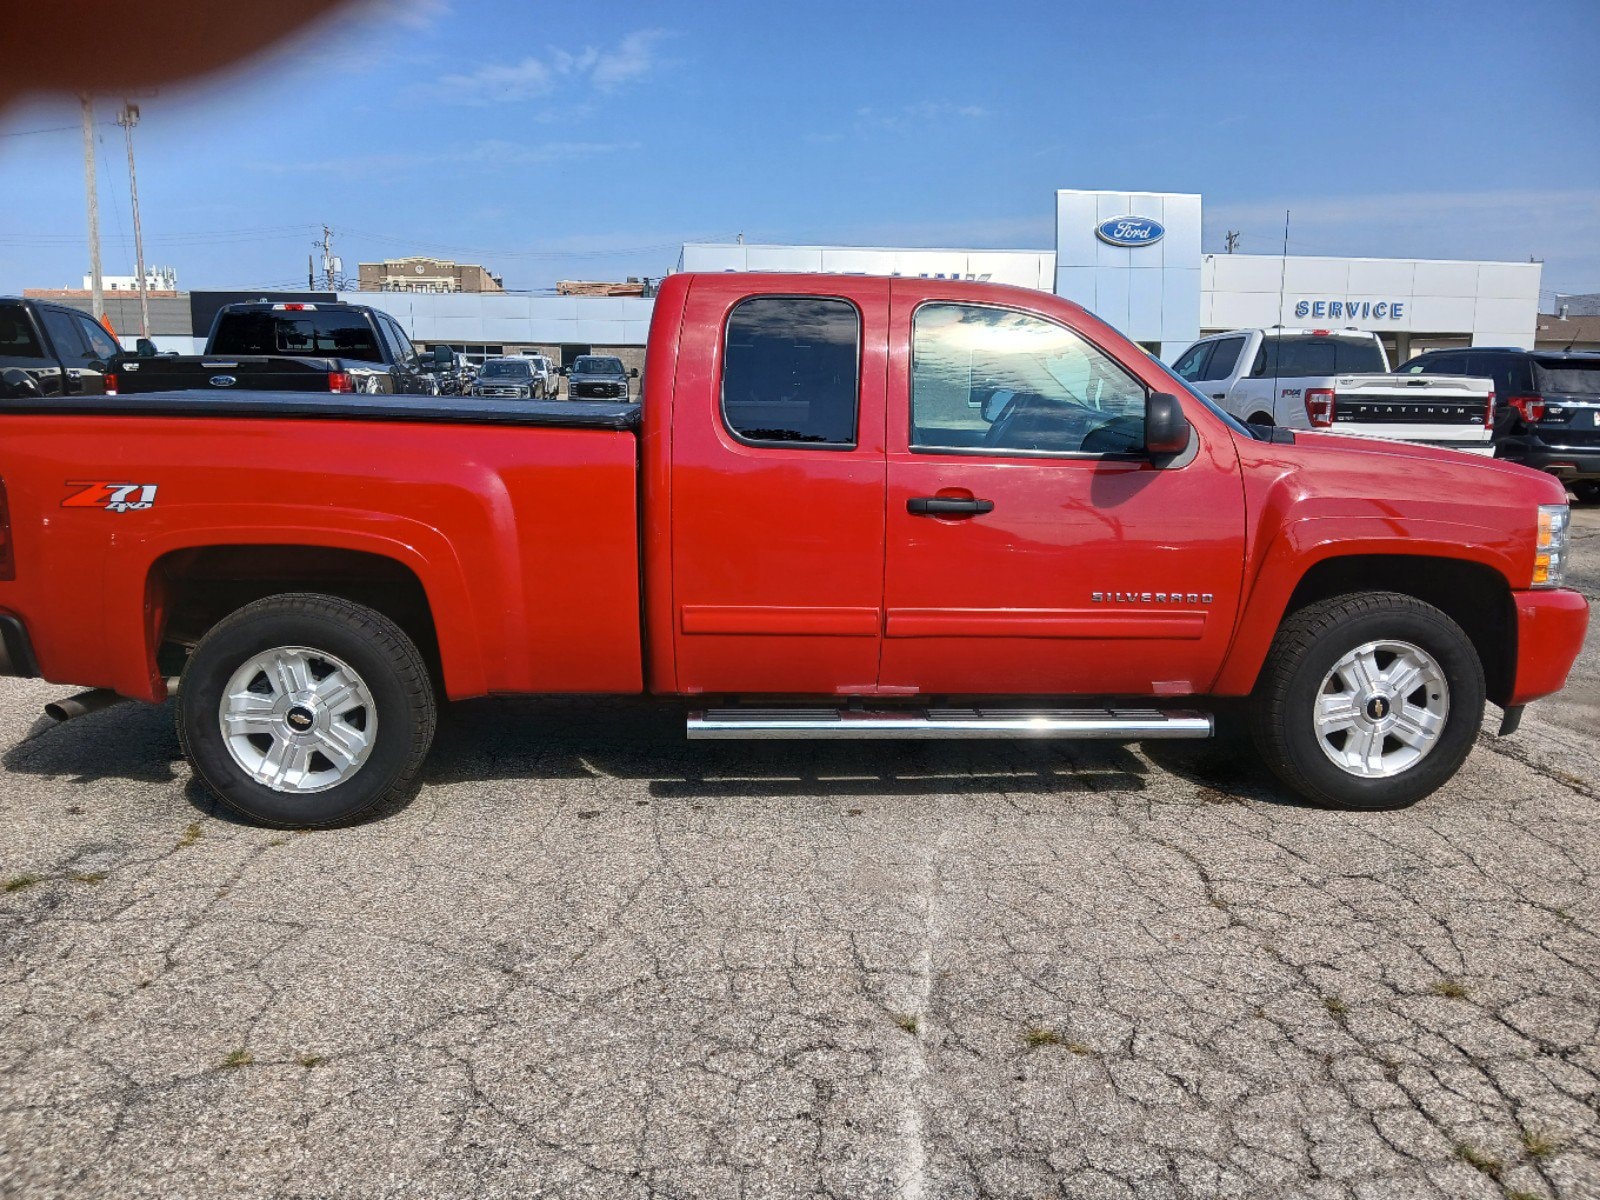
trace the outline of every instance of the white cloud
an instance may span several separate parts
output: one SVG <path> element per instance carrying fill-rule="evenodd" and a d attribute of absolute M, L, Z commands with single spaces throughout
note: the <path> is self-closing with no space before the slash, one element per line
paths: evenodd
<path fill-rule="evenodd" d="M 909 128 L 956 121 L 980 120 L 991 115 L 989 108 L 976 104 L 960 104 L 938 101 L 921 101 L 890 109 L 863 107 L 856 111 L 857 126 L 863 129 L 902 131 Z"/>
<path fill-rule="evenodd" d="M 666 34 L 660 30 L 646 30 L 628 34 L 615 48 L 599 54 L 590 72 L 591 81 L 599 91 L 608 92 L 648 75 L 657 65 L 656 47 Z"/>
<path fill-rule="evenodd" d="M 649 75 L 659 65 L 658 46 L 667 35 L 663 30 L 640 30 L 627 35 L 614 45 L 603 49 L 588 47 L 578 52 L 559 50 L 545 57 L 530 56 L 510 64 L 487 64 L 472 72 L 449 74 L 440 79 L 434 92 L 450 102 L 475 105 L 519 102 L 546 97 L 561 88 L 586 88 L 608 94 Z"/>

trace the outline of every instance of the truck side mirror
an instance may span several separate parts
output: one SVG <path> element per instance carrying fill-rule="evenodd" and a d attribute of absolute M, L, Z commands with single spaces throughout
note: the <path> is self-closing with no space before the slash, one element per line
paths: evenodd
<path fill-rule="evenodd" d="M 1192 431 L 1192 427 L 1177 397 L 1173 394 L 1156 392 L 1147 396 L 1145 418 L 1145 450 L 1152 458 L 1174 456 L 1182 453 L 1188 446 Z"/>
<path fill-rule="evenodd" d="M 629 377 L 635 379 L 639 377 L 639 372 L 638 368 L 631 368 L 629 371 Z"/>

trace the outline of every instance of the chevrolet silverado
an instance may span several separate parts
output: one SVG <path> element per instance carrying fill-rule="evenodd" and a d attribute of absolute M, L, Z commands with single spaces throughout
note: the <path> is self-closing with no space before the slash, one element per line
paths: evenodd
<path fill-rule="evenodd" d="M 1472 749 L 1488 699 L 1512 732 L 1524 704 L 1562 688 L 1589 619 L 1584 597 L 1563 587 L 1568 511 L 1556 480 L 1510 464 L 1406 444 L 1245 426 L 1082 307 L 1038 291 L 939 279 L 686 273 L 662 284 L 649 332 L 643 404 L 284 393 L 18 398 L 0 404 L 0 671 L 92 686 L 104 694 L 160 703 L 176 688 L 179 736 L 196 773 L 229 807 L 269 825 L 320 826 L 352 819 L 412 787 L 433 735 L 438 700 L 516 693 L 642 693 L 688 699 L 692 738 L 1205 738 L 1237 709 L 1262 758 L 1292 791 L 1320 804 L 1376 809 L 1409 804 L 1445 784 Z"/>

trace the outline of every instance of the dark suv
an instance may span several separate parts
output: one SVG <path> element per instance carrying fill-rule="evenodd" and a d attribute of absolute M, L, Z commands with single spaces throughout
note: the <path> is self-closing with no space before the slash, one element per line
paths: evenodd
<path fill-rule="evenodd" d="M 1458 375 L 1493 378 L 1497 400 L 1494 438 L 1495 456 L 1551 473 L 1567 483 L 1582 502 L 1600 502 L 1600 353 L 1529 350 L 1514 348 L 1475 347 L 1432 351 L 1418 355 L 1399 367 L 1396 373 Z"/>

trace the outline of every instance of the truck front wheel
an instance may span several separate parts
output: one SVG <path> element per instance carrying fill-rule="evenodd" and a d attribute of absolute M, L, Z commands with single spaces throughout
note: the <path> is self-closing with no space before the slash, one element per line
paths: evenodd
<path fill-rule="evenodd" d="M 432 739 L 437 715 L 427 665 L 414 644 L 392 620 L 369 608 L 334 596 L 289 593 L 255 602 L 231 614 L 208 632 L 189 659 L 179 692 L 177 720 L 180 743 L 199 777 L 225 805 L 255 822 L 278 827 L 319 827 L 350 821 L 411 787 Z"/>
<path fill-rule="evenodd" d="M 1485 679 L 1476 650 L 1460 626 L 1439 609 L 1406 595 L 1379 592 L 1344 595 L 1313 604 L 1289 616 L 1277 633 L 1251 705 L 1252 735 L 1268 766 L 1290 788 L 1307 799 L 1333 807 L 1371 810 L 1404 807 L 1434 792 L 1455 774 L 1471 750 L 1483 718 Z"/>

